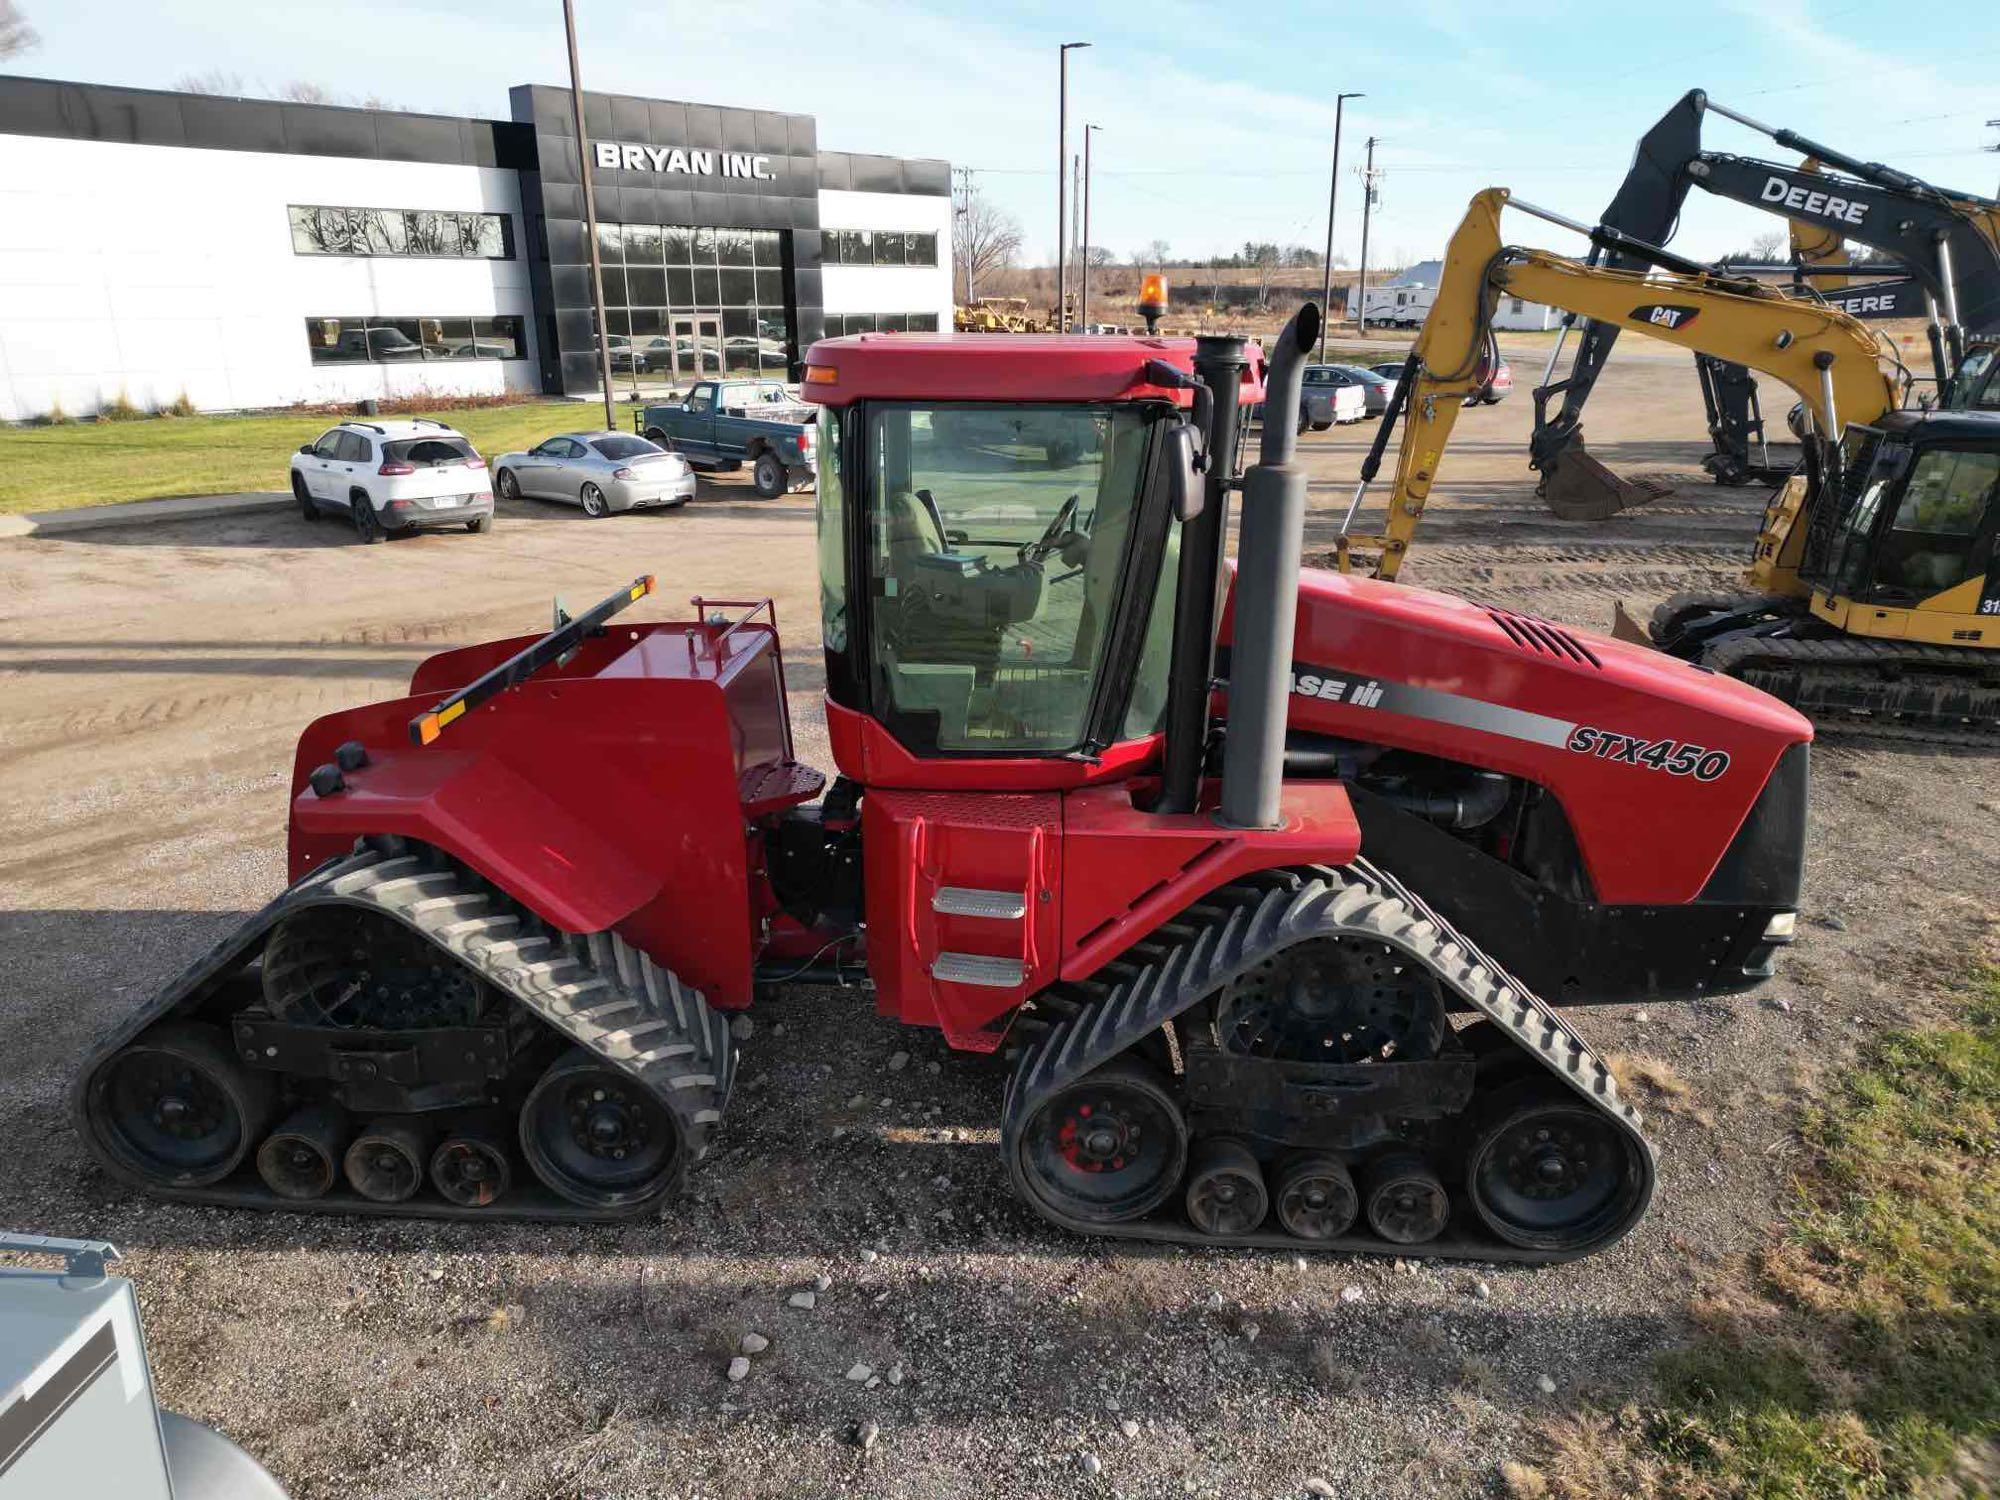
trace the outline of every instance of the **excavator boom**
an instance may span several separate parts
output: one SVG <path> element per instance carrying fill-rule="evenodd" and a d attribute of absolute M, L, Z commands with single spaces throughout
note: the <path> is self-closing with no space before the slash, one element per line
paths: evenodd
<path fill-rule="evenodd" d="M 1381 534 L 1354 535 L 1352 525 L 1397 411 L 1387 414 L 1337 544 L 1344 571 L 1371 555 L 1375 576 L 1393 580 L 1407 555 L 1463 400 L 1476 386 L 1488 342 L 1491 308 L 1503 294 L 1573 312 L 1606 329 L 1626 329 L 1768 374 L 1797 391 L 1821 434 L 1837 434 L 1845 422 L 1867 422 L 1900 404 L 1899 383 L 1882 369 L 1883 346 L 1865 325 L 1841 312 L 1756 285 L 1700 274 L 1696 268 L 1650 273 L 1594 265 L 1545 251 L 1506 246 L 1500 234 L 1500 212 L 1512 199 L 1507 189 L 1493 188 L 1476 195 L 1450 241 L 1434 304 L 1417 341 L 1396 402 L 1405 414 L 1397 467 Z M 1516 206 L 1557 222 L 1570 222 L 1522 203 Z"/>

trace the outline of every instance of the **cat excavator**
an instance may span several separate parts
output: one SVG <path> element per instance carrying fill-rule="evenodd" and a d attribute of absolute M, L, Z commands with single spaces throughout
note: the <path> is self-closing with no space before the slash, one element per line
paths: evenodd
<path fill-rule="evenodd" d="M 1864 320 L 1926 318 L 1940 404 L 1946 404 L 1969 338 L 2000 331 L 2000 201 L 1938 187 L 1898 170 L 1855 157 L 1720 105 L 1698 89 L 1685 94 L 1641 139 L 1631 168 L 1600 223 L 1651 246 L 1668 243 L 1691 188 L 1787 217 L 1797 289 Z M 1552 513 L 1565 519 L 1600 520 L 1656 497 L 1660 488 L 1618 477 L 1584 452 L 1581 428 L 1583 410 L 1621 328 L 1617 321 L 1584 319 L 1574 362 L 1563 381 L 1552 379 L 1568 332 L 1565 325 L 1536 390 L 1530 465 L 1544 475 L 1539 490 Z M 1789 469 L 1752 456 L 1752 440 L 1762 441 L 1764 424 L 1754 383 L 1741 362 L 1698 353 L 1696 362 L 1715 451 L 1703 463 L 1719 484 L 1783 484 Z M 1711 111 L 1807 156 L 1795 166 L 1702 149 L 1703 118 Z M 1638 269 L 1654 263 L 1644 251 L 1613 244 L 1594 248 L 1589 259 L 1610 269 Z M 1885 262 L 1853 263 L 1849 244 L 1863 245 L 1888 258 Z"/>
<path fill-rule="evenodd" d="M 1797 392 L 1808 420 L 1805 462 L 1768 505 L 1741 593 L 1678 595 L 1662 604 L 1644 631 L 1625 617 L 1618 633 L 1757 686 L 1803 711 L 1819 725 L 1991 748 L 2000 725 L 2000 607 L 2000 412 L 1903 410 L 1910 375 L 1889 345 L 1848 314 L 1763 284 L 1727 278 L 1617 230 L 1588 226 L 1514 199 L 1512 205 L 1657 269 L 1649 272 L 1584 262 L 1502 242 L 1499 217 L 1511 194 L 1496 187 L 1476 196 L 1451 241 L 1436 298 L 1362 469 L 1335 548 L 1339 568 L 1394 580 L 1406 559 L 1464 396 L 1473 388 L 1498 297 L 1517 297 L 1576 313 L 1607 329 L 1629 329 L 1771 375 Z M 1403 434 L 1384 527 L 1379 534 L 1356 533 L 1355 521 L 1399 419 Z"/>

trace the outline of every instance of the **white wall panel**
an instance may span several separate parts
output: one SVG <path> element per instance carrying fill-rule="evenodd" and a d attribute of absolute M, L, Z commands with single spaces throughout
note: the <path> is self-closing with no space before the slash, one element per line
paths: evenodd
<path fill-rule="evenodd" d="M 825 189 L 819 194 L 822 229 L 878 229 L 929 232 L 937 235 L 939 266 L 921 268 L 826 265 L 822 272 L 824 310 L 829 316 L 870 313 L 932 313 L 938 316 L 940 329 L 950 329 L 953 306 L 950 261 L 951 199 L 943 196 L 875 193 Z"/>

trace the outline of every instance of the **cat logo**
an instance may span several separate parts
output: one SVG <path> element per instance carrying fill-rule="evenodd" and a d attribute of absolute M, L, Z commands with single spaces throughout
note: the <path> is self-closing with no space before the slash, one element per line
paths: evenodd
<path fill-rule="evenodd" d="M 1682 330 L 1691 325 L 1699 315 L 1699 309 L 1687 306 L 1667 304 L 1649 304 L 1634 308 L 1629 315 L 1633 321 L 1649 324 L 1670 330 Z"/>

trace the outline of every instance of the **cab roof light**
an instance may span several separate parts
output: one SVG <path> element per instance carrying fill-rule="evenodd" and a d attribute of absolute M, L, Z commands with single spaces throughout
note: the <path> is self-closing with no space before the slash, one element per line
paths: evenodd
<path fill-rule="evenodd" d="M 1144 274 L 1137 303 L 1142 307 L 1166 307 L 1168 300 L 1168 282 L 1164 274 L 1156 272 Z"/>

